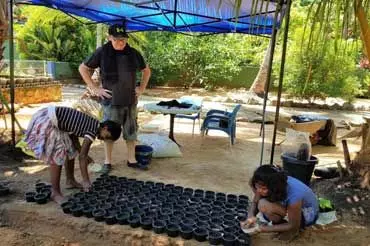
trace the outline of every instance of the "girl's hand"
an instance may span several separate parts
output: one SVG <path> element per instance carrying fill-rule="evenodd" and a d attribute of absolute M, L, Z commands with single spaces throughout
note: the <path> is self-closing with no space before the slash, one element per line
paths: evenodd
<path fill-rule="evenodd" d="M 248 228 L 256 224 L 257 220 L 257 218 L 255 217 L 251 217 L 247 219 L 248 220 L 242 221 L 240 223 L 241 227 L 244 228 Z"/>

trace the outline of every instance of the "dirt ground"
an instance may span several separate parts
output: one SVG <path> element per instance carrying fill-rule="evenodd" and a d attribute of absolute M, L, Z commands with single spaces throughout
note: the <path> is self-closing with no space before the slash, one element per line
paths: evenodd
<path fill-rule="evenodd" d="M 184 241 L 179 238 L 169 238 L 138 229 L 134 230 L 127 226 L 114 225 L 110 226 L 85 218 L 76 218 L 65 215 L 55 203 L 51 202 L 45 205 L 29 204 L 24 201 L 24 191 L 33 190 L 34 184 L 39 181 L 48 181 L 48 170 L 46 166 L 34 160 L 16 160 L 6 156 L 7 150 L 0 148 L 0 182 L 9 184 L 12 192 L 8 197 L 0 197 L 0 246 L 25 245 L 63 245 L 67 246 L 98 245 L 179 245 L 208 245 L 194 240 Z M 191 132 L 192 123 L 185 120 L 176 120 L 175 127 L 175 138 L 181 146 L 183 157 L 179 158 L 169 158 L 153 159 L 149 171 L 139 171 L 126 167 L 125 163 L 126 153 L 124 141 L 119 140 L 115 146 L 113 155 L 114 165 L 113 175 L 174 184 L 186 187 L 198 188 L 228 193 L 252 195 L 248 185 L 248 181 L 254 170 L 259 165 L 261 146 L 261 139 L 259 135 L 260 125 L 247 122 L 238 122 L 236 144 L 231 147 L 226 135 L 210 132 L 210 136 L 200 137 L 198 128 L 193 138 Z M 355 182 L 349 183 L 344 180 L 332 179 L 334 180 L 313 180 L 312 187 L 320 197 L 329 198 L 336 206 L 338 221 L 326 226 L 314 226 L 304 231 L 299 238 L 289 243 L 280 241 L 272 238 L 272 234 L 257 235 L 252 237 L 252 245 L 268 246 L 273 245 L 337 245 L 370 246 L 370 202 L 369 191 L 360 189 Z M 343 152 L 339 141 L 336 147 L 313 146 L 313 154 L 320 159 L 319 166 L 332 166 L 339 159 L 343 164 Z M 104 151 L 102 143 L 96 143 L 91 150 L 91 155 L 97 163 L 104 160 Z M 267 125 L 267 136 L 264 162 L 269 159 L 271 146 L 272 125 Z M 177 98 L 181 93 L 153 90 L 153 95 L 163 98 Z M 145 112 L 141 112 L 138 117 L 143 124 L 158 116 Z M 360 140 L 350 140 L 349 144 L 350 152 L 359 149 Z M 281 147 L 277 146 L 275 154 L 275 163 L 280 164 Z M 248 108 L 244 104 L 239 115 L 247 115 Z M 169 116 L 163 116 L 163 125 L 168 127 Z M 64 190 L 65 196 L 77 191 Z M 75 176 L 80 177 L 77 163 Z M 338 135 L 344 134 L 345 130 L 340 129 Z M 278 135 L 278 141 L 283 139 L 283 135 Z M 98 174 L 90 173 L 94 179 Z"/>

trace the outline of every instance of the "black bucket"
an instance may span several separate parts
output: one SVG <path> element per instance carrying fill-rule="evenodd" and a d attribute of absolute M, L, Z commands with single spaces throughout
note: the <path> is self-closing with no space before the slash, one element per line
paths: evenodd
<path fill-rule="evenodd" d="M 135 148 L 135 156 L 138 162 L 139 162 L 144 165 L 146 165 L 150 164 L 152 157 L 153 149 L 151 146 L 145 145 L 136 145 Z"/>
<path fill-rule="evenodd" d="M 310 182 L 312 174 L 316 164 L 318 163 L 318 159 L 314 156 L 310 156 L 310 160 L 306 161 L 296 159 L 296 158 L 283 154 L 282 153 L 281 158 L 283 163 L 283 167 L 288 173 L 288 175 L 298 179 L 302 182 L 306 184 L 308 186 L 310 186 Z"/>

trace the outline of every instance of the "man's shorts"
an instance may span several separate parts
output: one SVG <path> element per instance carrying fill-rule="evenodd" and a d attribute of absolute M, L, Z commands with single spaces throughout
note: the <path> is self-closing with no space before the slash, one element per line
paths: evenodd
<path fill-rule="evenodd" d="M 103 121 L 110 120 L 118 123 L 121 124 L 122 128 L 122 134 L 124 139 L 127 140 L 133 140 L 133 141 L 137 139 L 137 106 L 136 104 L 131 106 L 115 106 L 108 104 L 110 105 L 102 105 L 103 109 Z"/>

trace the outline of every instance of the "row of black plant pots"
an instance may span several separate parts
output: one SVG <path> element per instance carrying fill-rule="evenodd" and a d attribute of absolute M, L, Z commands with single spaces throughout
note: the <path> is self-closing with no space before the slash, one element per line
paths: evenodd
<path fill-rule="evenodd" d="M 140 227 L 145 230 L 153 230 L 156 234 L 166 233 L 171 237 L 175 237 L 180 236 L 184 239 L 188 240 L 193 238 L 198 241 L 201 242 L 208 240 L 213 245 L 217 245 L 222 243 L 225 245 L 243 245 L 249 245 L 249 236 L 243 233 L 237 224 L 230 223 L 222 226 L 216 223 L 211 224 L 200 221 L 197 222 L 189 218 L 182 218 L 170 217 L 167 215 L 162 215 L 157 217 L 153 217 L 148 214 L 133 214 L 127 211 L 116 213 L 118 211 L 107 211 L 101 208 L 94 209 L 90 207 L 84 207 L 80 205 L 71 205 L 73 204 L 68 202 L 63 204 L 62 205 L 63 211 L 77 217 L 84 216 L 94 219 L 99 222 L 104 222 L 109 225 L 117 224 L 124 225 L 129 225 L 133 228 L 137 228 Z M 243 244 L 239 243 L 244 242 Z"/>
<path fill-rule="evenodd" d="M 213 245 L 220 241 L 225 245 L 230 245 L 247 237 L 240 228 L 239 221 L 245 220 L 247 216 L 248 196 L 228 194 L 176 186 L 172 184 L 156 183 L 149 181 L 145 182 L 134 179 L 128 179 L 124 177 L 108 176 L 101 176 L 94 181 L 90 192 L 79 192 L 62 205 L 63 211 L 77 217 L 82 216 L 93 218 L 97 221 L 103 221 L 108 224 L 129 224 L 132 228 L 141 227 L 147 230 L 153 229 L 156 233 L 165 233 L 174 237 L 179 235 L 186 239 L 194 238 L 199 241 L 214 240 Z"/>
<path fill-rule="evenodd" d="M 97 180 L 93 184 L 92 189 L 96 191 L 108 190 L 110 191 L 127 192 L 139 194 L 140 193 L 144 195 L 146 194 L 150 194 L 154 192 L 158 193 L 162 191 L 163 194 L 172 195 L 170 194 L 179 196 L 183 194 L 191 196 L 200 199 L 204 198 L 208 199 L 212 201 L 216 200 L 220 201 L 245 204 L 248 204 L 248 197 L 244 195 L 226 194 L 221 192 L 217 193 L 213 191 L 206 190 L 206 191 L 199 189 L 185 188 L 181 186 L 176 186 L 173 184 L 155 183 L 151 181 L 146 181 L 146 182 L 134 179 L 128 179 L 124 177 L 108 176 L 97 177 Z"/>
<path fill-rule="evenodd" d="M 45 204 L 50 200 L 51 192 L 51 185 L 49 184 L 39 182 L 41 183 L 35 183 L 35 191 L 30 191 L 25 193 L 25 200 L 28 202 L 35 202 L 39 204 Z"/>

